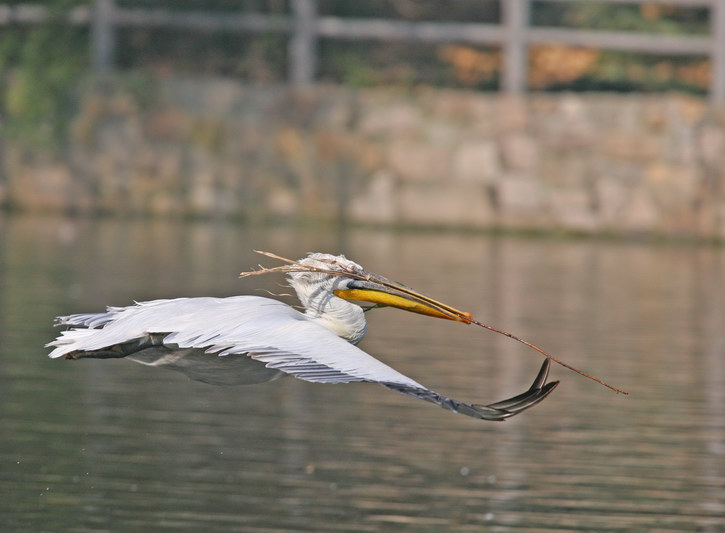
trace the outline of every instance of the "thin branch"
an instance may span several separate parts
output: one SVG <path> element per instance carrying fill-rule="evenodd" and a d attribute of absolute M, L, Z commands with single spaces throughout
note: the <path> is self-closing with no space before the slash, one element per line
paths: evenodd
<path fill-rule="evenodd" d="M 535 345 L 512 334 L 507 332 L 472 319 L 471 322 L 490 331 L 501 334 L 519 342 L 535 350 L 554 362 L 564 367 L 589 379 L 592 380 L 617 393 L 627 395 L 630 393 L 612 386 L 602 380 L 584 372 L 552 356 Z"/>

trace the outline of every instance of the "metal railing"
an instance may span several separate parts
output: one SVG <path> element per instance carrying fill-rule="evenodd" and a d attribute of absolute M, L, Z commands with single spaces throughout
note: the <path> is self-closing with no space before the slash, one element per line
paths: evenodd
<path fill-rule="evenodd" d="M 291 15 L 232 14 L 228 13 L 184 12 L 161 9 L 121 8 L 112 0 L 97 0 L 92 7 L 77 7 L 68 16 L 69 23 L 91 26 L 91 55 L 93 68 L 98 72 L 108 72 L 114 65 L 116 30 L 124 28 L 179 28 L 191 31 L 249 33 L 281 32 L 289 35 L 289 83 L 300 86 L 314 83 L 318 59 L 317 44 L 319 39 L 399 41 L 436 43 L 452 42 L 501 46 L 503 54 L 501 89 L 509 93 L 521 93 L 527 90 L 528 50 L 530 45 L 550 43 L 661 55 L 702 55 L 708 57 L 711 63 L 710 100 L 717 105 L 725 105 L 725 0 L 646 0 L 651 2 L 687 7 L 703 7 L 709 10 L 710 30 L 708 35 L 672 35 L 534 26 L 530 24 L 531 4 L 537 0 L 502 0 L 502 24 L 418 22 L 399 20 L 344 18 L 318 15 L 317 0 L 291 0 Z M 0 6 L 0 25 L 40 23 L 47 18 L 46 10 L 39 5 Z M 645 0 L 605 0 L 610 3 L 635 4 Z M 583 0 L 545 0 L 549 2 L 571 2 Z"/>

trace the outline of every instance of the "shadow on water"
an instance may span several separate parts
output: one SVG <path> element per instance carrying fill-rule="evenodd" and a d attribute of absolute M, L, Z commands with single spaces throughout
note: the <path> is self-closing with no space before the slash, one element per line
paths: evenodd
<path fill-rule="evenodd" d="M 721 531 L 725 520 L 725 323 L 724 253 L 722 249 L 516 239 L 450 234 L 395 234 L 347 228 L 344 237 L 318 229 L 264 228 L 202 222 L 188 223 L 12 217 L 0 221 L 0 489 L 0 521 L 3 531 L 450 531 L 634 531 Z M 285 293 L 277 278 L 236 279 L 238 272 L 260 262 L 251 249 L 267 249 L 295 258 L 310 250 L 341 251 L 370 269 L 437 297 L 488 322 L 523 336 L 571 363 L 630 391 L 631 397 L 618 396 L 559 367 L 553 370 L 562 385 L 544 404 L 502 425 L 472 420 L 369 384 L 323 386 L 288 379 L 253 387 L 214 387 L 186 380 L 183 376 L 122 361 L 49 361 L 42 345 L 54 336 L 53 316 L 162 297 L 256 293 L 256 288 Z M 540 356 L 506 338 L 462 325 L 381 309 L 369 314 L 370 329 L 362 348 L 430 387 L 460 399 L 486 403 L 516 393 L 537 371 Z"/>

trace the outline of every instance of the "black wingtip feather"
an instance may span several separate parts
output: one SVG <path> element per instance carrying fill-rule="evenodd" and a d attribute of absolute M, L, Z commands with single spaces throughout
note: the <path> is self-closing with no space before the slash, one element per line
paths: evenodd
<path fill-rule="evenodd" d="M 452 399 L 429 390 L 392 383 L 380 383 L 384 386 L 393 390 L 419 398 L 436 404 L 443 408 L 475 418 L 493 421 L 503 421 L 524 411 L 544 400 L 558 385 L 558 381 L 546 383 L 550 366 L 550 360 L 546 358 L 532 385 L 526 392 L 505 400 L 488 405 L 471 405 Z"/>

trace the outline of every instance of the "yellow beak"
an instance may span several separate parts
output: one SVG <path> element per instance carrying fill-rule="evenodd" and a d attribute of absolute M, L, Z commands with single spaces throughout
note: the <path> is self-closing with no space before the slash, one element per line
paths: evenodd
<path fill-rule="evenodd" d="M 370 302 L 385 306 L 389 306 L 424 315 L 467 323 L 471 323 L 472 316 L 468 313 L 456 309 L 414 292 L 409 289 L 402 287 L 394 292 L 382 287 L 380 289 L 376 288 L 359 288 L 334 290 L 334 294 L 342 299 Z"/>

